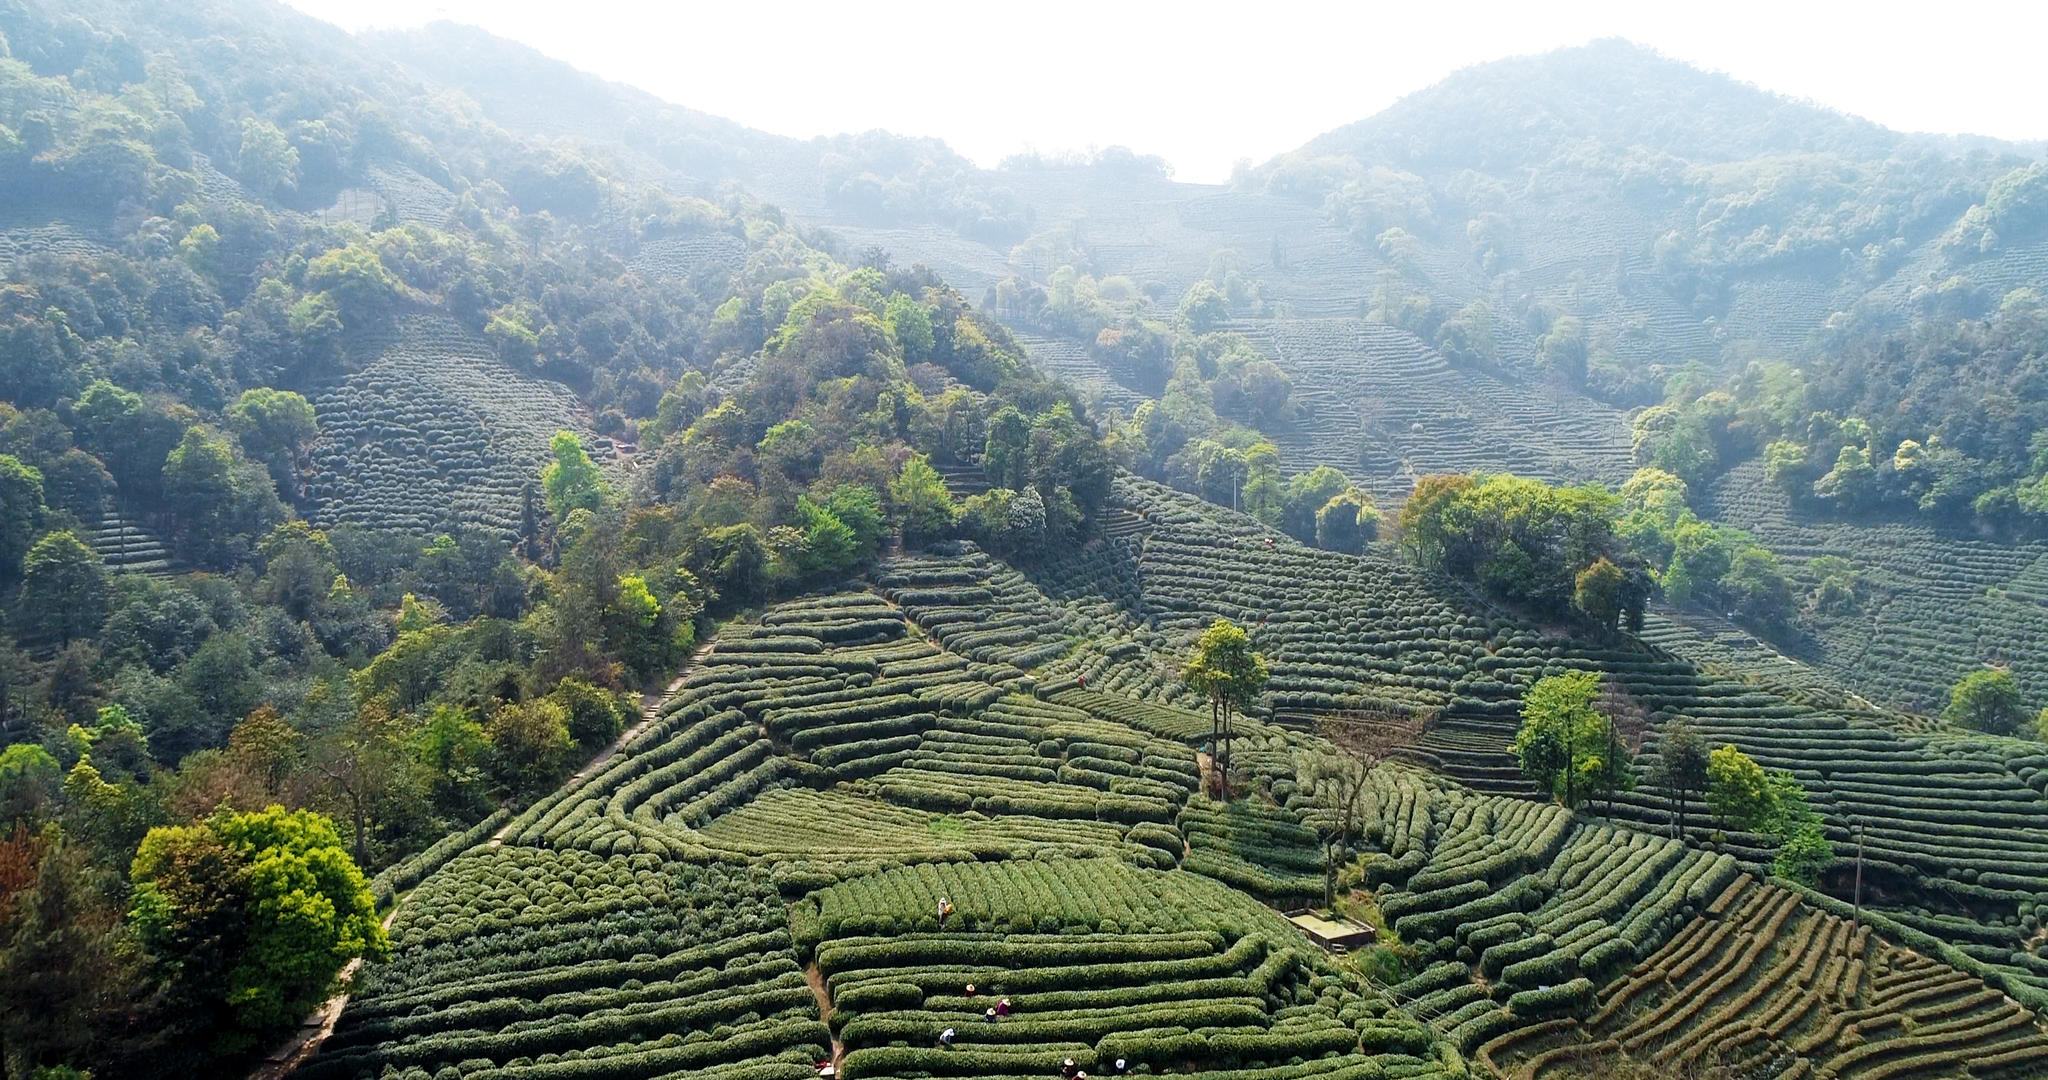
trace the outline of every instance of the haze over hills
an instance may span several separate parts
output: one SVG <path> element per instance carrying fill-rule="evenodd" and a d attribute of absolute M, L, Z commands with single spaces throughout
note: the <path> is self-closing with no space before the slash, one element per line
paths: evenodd
<path fill-rule="evenodd" d="M 874 132 L 801 141 L 767 134 L 581 74 L 535 51 L 453 24 L 351 37 L 271 3 L 0 2 L 0 630 L 0 1059 L 9 1076 L 291 1074 L 311 1078 L 564 1078 L 1043 1077 L 1081 1068 L 1224 1080 L 1652 1076 L 2020 1077 L 2048 1069 L 2048 730 L 2048 540 L 2048 170 L 2035 147 L 1894 133 L 1610 41 L 1473 68 L 1219 185 L 1184 184 L 1125 150 L 979 169 L 938 142 Z M 1353 950 L 1326 950 L 1279 910 L 1355 919 Z M 354 957 L 346 998 L 291 1035 Z"/>

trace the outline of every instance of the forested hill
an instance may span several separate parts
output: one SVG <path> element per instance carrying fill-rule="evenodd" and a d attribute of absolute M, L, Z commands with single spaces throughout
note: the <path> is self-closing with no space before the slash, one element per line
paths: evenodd
<path fill-rule="evenodd" d="M 1273 522 L 1288 513 L 1271 491 L 1318 466 L 1337 469 L 1390 513 L 1422 476 L 1480 470 L 1618 488 L 1644 467 L 1680 500 L 1638 548 L 1672 614 L 1769 665 L 1788 655 L 1877 700 L 1934 712 L 1956 680 L 1989 661 L 2008 667 L 2032 702 L 2048 702 L 2048 659 L 2031 610 L 2048 527 L 2048 465 L 2036 436 L 2048 422 L 2040 387 L 2048 255 L 2048 170 L 2038 145 L 1900 133 L 1686 66 L 1621 41 L 1476 66 L 1218 186 L 1173 183 L 1158 163 L 1118 149 L 1079 159 L 1024 158 L 977 170 L 930 142 L 875 134 L 794 143 L 748 137 L 778 150 L 718 160 L 853 251 L 874 247 L 935 269 L 1016 330 L 1036 361 L 1140 424 L 1145 438 L 1126 443 L 1140 472 L 1228 503 L 1248 489 Z M 385 52 L 466 90 L 500 123 L 531 123 L 513 87 L 456 61 L 487 54 L 565 89 L 558 101 L 604 100 L 604 110 L 552 109 L 545 130 L 569 146 L 659 145 L 664 104 L 466 32 L 440 28 L 378 39 Z M 1705 562 L 1676 568 L 1671 530 L 1683 519 L 1713 527 L 1689 542 Z M 626 158 L 671 178 L 722 175 L 626 151 Z"/>
<path fill-rule="evenodd" d="M 1700 164 L 1788 154 L 1837 153 L 1850 158 L 1885 157 L 1913 139 L 1870 122 L 1707 72 L 1621 39 L 1607 39 L 1584 46 L 1476 65 L 1409 95 L 1375 115 L 1315 137 L 1302 150 L 1316 154 L 1345 154 L 1368 162 L 1407 169 L 1537 167 L 1551 163 L 1567 148 L 1592 142 L 1622 154 L 1665 155 Z"/>
<path fill-rule="evenodd" d="M 1093 534 L 1112 481 L 1112 456 L 1084 402 L 1030 365 L 1007 331 L 922 267 L 836 260 L 773 207 L 736 188 L 711 201 L 657 184 L 632 162 L 561 148 L 483 120 L 470 103 L 320 23 L 267 2 L 34 3 L 0 2 L 0 868 L 0 1058 L 8 1076 L 226 1075 L 268 1052 L 323 996 L 343 960 L 385 953 L 376 905 L 419 878 L 424 854 L 481 837 L 614 741 L 720 620 L 867 569 L 891 542 L 963 532 L 994 548 L 1070 546 Z M 957 505 L 939 470 L 988 459 Z"/>

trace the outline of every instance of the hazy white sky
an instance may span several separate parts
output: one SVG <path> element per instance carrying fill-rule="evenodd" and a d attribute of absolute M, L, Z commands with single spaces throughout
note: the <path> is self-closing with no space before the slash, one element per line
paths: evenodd
<path fill-rule="evenodd" d="M 1120 144 L 1168 158 L 1182 180 L 1221 181 L 1237 158 L 1264 160 L 1474 63 L 1618 34 L 1698 65 L 1905 130 L 1976 133 L 2014 139 L 2048 138 L 2038 73 L 2048 29 L 2048 2 L 1984 0 L 1955 4 L 1762 2 L 1388 3 L 1378 0 L 1323 4 L 1246 0 L 1225 4 L 1053 0 L 1023 3 L 737 0 L 673 3 L 596 0 L 285 0 L 293 6 L 353 30 L 450 20 L 474 24 L 610 79 L 634 85 L 667 100 L 781 134 L 801 137 L 874 128 L 938 137 L 984 165 L 1027 147 L 1047 151 Z"/>

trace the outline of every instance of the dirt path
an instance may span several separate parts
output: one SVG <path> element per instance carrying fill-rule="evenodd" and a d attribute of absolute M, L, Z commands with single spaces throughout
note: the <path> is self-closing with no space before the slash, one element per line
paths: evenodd
<path fill-rule="evenodd" d="M 565 795 L 573 792 L 598 772 L 629 744 L 661 717 L 661 707 L 679 691 L 688 677 L 715 646 L 715 635 L 702 643 L 662 692 L 643 694 L 640 719 L 616 738 L 613 743 L 565 780 L 560 789 Z M 500 848 L 513 823 L 509 821 L 488 839 L 487 847 Z"/>
<path fill-rule="evenodd" d="M 833 1016 L 834 1009 L 829 990 L 819 967 L 814 962 L 805 969 L 805 977 L 818 1002 L 822 1022 L 830 1026 Z M 831 1063 L 835 1076 L 843 1067 L 845 1052 L 843 1044 L 835 1032 L 831 1039 Z"/>
<path fill-rule="evenodd" d="M 348 987 L 362 963 L 361 957 L 347 962 L 337 975 L 337 980 L 344 989 L 329 998 L 303 1021 L 299 1031 L 252 1072 L 248 1080 L 281 1080 L 312 1056 L 332 1033 L 349 999 Z M 382 925 L 388 932 L 405 901 L 402 897 L 383 918 Z"/>

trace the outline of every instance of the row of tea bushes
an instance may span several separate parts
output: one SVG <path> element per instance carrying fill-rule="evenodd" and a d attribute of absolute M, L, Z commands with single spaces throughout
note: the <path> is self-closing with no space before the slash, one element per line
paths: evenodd
<path fill-rule="evenodd" d="M 749 869 L 672 863 L 650 854 L 604 857 L 589 852 L 503 847 L 478 849 L 456 859 L 413 892 L 392 926 L 392 958 L 363 968 L 342 1022 L 299 1076 L 352 1078 L 418 1071 L 494 1078 L 648 1077 L 721 1066 L 767 1067 L 757 1075 L 775 1075 L 774 1064 L 816 1060 L 830 1041 L 789 936 L 786 909 L 768 876 Z"/>
<path fill-rule="evenodd" d="M 1480 1050 L 1480 1061 L 1500 1072 L 1533 1077 L 1569 1075 L 1571 1063 L 1586 1054 L 1632 1058 L 1646 1066 L 1679 1072 L 1712 1062 L 1739 1074 L 1762 1069 L 1853 1078 L 2025 1075 L 2048 1061 L 2048 1038 L 2038 1016 L 1973 977 L 1887 942 L 1863 925 L 1815 910 L 1792 892 L 1758 884 L 1743 874 L 1665 945 L 1599 991 L 1591 1013 L 1581 1020 L 1526 1027 L 1493 1040 Z"/>
<path fill-rule="evenodd" d="M 1000 1076 L 1050 1074 L 1066 1059 L 1102 1072 L 1119 1056 L 1138 1068 L 1213 1078 L 1435 1075 L 1427 1033 L 1335 967 L 1269 911 L 1212 881 L 1182 872 L 1143 871 L 1106 859 L 914 867 L 843 882 L 796 906 L 791 920 L 801 941 L 811 941 L 834 1003 L 833 1020 L 849 1076 Z M 997 995 L 1011 1000 L 1013 1014 L 991 1025 L 981 1013 Z M 932 912 L 943 895 L 956 905 L 945 933 L 937 932 Z M 936 1033 L 950 1026 L 959 1038 L 951 1050 L 936 1047 Z"/>

